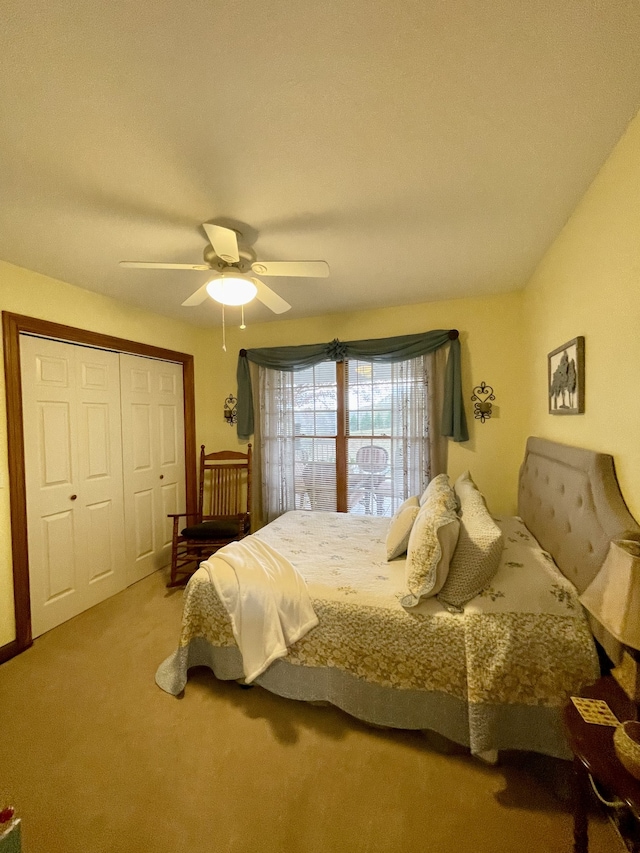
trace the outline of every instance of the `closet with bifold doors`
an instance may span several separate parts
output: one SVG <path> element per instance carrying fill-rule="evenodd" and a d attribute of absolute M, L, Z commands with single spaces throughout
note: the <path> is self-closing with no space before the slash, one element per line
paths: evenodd
<path fill-rule="evenodd" d="M 20 345 L 31 614 L 33 637 L 39 635 L 105 599 L 170 562 L 171 530 L 167 514 L 185 511 L 185 455 L 183 365 L 179 363 L 22 334 Z"/>

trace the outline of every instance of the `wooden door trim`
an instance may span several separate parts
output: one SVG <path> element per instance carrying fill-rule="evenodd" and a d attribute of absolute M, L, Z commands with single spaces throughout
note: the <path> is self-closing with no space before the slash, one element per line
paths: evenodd
<path fill-rule="evenodd" d="M 186 512 L 194 512 L 197 504 L 195 420 L 194 359 L 193 355 L 21 315 L 2 311 L 6 406 L 8 458 L 15 622 L 16 639 L 0 647 L 0 664 L 32 645 L 27 527 L 27 516 L 20 349 L 19 334 L 33 334 L 66 342 L 175 362 L 183 364 L 183 377 L 185 442 L 185 478 Z"/>

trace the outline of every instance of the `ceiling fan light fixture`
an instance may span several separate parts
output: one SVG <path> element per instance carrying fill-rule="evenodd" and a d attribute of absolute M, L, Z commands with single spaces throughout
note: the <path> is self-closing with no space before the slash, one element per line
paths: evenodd
<path fill-rule="evenodd" d="M 307 261 L 277 261 L 251 262 L 255 256 L 252 251 L 240 247 L 238 241 L 243 235 L 234 229 L 212 223 L 203 223 L 203 228 L 211 244 L 204 248 L 204 264 L 169 263 L 152 261 L 120 261 L 121 265 L 134 268 L 209 271 L 210 278 L 195 291 L 182 303 L 182 307 L 190 308 L 201 305 L 208 296 L 224 306 L 243 306 L 256 298 L 275 314 L 282 314 L 290 309 L 291 305 L 259 278 L 252 278 L 250 272 L 267 276 L 301 278 L 326 278 L 329 274 L 329 266 L 326 261 L 317 260 Z"/>
<path fill-rule="evenodd" d="M 247 304 L 257 295 L 257 289 L 253 282 L 239 274 L 233 274 L 223 273 L 210 280 L 206 286 L 206 290 L 209 296 L 216 301 L 224 305 L 238 306 Z"/>

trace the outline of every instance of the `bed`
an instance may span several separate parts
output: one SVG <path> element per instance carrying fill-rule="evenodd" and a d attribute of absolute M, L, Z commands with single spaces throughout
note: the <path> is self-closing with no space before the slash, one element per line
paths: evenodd
<path fill-rule="evenodd" d="M 387 562 L 384 542 L 389 519 L 303 511 L 291 511 L 252 535 L 287 557 L 304 577 L 320 623 L 267 668 L 254 682 L 281 696 L 304 701 L 327 702 L 366 722 L 380 726 L 433 731 L 483 756 L 504 749 L 528 750 L 563 758 L 569 757 L 559 710 L 570 695 L 597 678 L 600 669 L 593 634 L 614 659 L 619 649 L 597 624 L 590 625 L 577 597 L 596 575 L 613 537 L 640 538 L 640 529 L 623 503 L 611 457 L 530 437 L 519 474 L 518 516 L 497 519 L 505 541 L 498 568 L 490 584 L 458 612 L 451 612 L 433 597 L 408 610 L 400 602 L 405 591 L 405 566 L 403 557 Z M 174 696 L 185 688 L 189 667 L 208 666 L 219 679 L 243 680 L 243 663 L 228 616 L 205 568 L 199 568 L 185 590 L 182 630 L 178 649 L 158 667 L 156 683 Z"/>

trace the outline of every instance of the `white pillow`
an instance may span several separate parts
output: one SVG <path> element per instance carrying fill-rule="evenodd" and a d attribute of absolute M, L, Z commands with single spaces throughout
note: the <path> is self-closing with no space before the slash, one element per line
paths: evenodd
<path fill-rule="evenodd" d="M 434 494 L 443 490 L 447 491 L 451 491 L 451 487 L 448 475 L 444 473 L 437 475 L 431 479 L 425 490 L 420 498 L 420 506 L 423 506 L 429 497 Z"/>
<path fill-rule="evenodd" d="M 461 516 L 461 524 L 459 538 L 450 565 L 446 581 L 438 595 L 438 600 L 454 610 L 461 610 L 463 605 L 486 588 L 497 571 L 502 553 L 504 544 L 502 532 L 488 511 L 484 498 L 469 475 L 466 471 L 455 483 L 455 490 L 460 500 Z"/>
<path fill-rule="evenodd" d="M 387 534 L 386 540 L 387 560 L 391 560 L 406 552 L 411 531 L 415 520 L 420 510 L 419 500 L 418 495 L 407 499 L 398 508 L 391 520 Z"/>
<path fill-rule="evenodd" d="M 399 506 L 392 517 L 391 522 L 406 508 L 412 506 L 420 507 L 419 499 L 419 495 L 415 495 L 408 498 Z"/>
<path fill-rule="evenodd" d="M 460 502 L 464 496 L 472 491 L 479 491 L 477 486 L 472 478 L 469 470 L 467 470 L 458 477 L 455 482 L 453 487 Z"/>
<path fill-rule="evenodd" d="M 421 598 L 435 596 L 445 583 L 451 558 L 457 542 L 460 526 L 460 522 L 456 512 L 456 500 L 452 488 L 434 489 L 421 507 L 410 534 L 407 551 L 406 570 L 406 579 L 407 593 L 401 600 L 403 606 L 412 607 L 418 604 Z"/>

